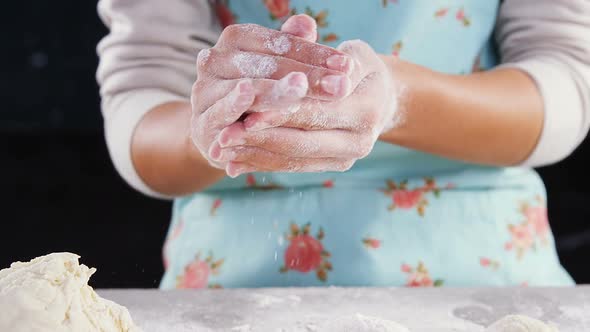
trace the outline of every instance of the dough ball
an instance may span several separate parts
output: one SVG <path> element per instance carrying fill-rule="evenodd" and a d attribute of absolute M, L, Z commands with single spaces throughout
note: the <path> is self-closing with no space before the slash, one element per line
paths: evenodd
<path fill-rule="evenodd" d="M 134 324 L 126 308 L 98 296 L 88 284 L 89 278 L 96 270 L 79 264 L 77 255 L 69 253 L 54 253 L 39 257 L 25 263 L 19 262 L 11 264 L 10 268 L 0 270 L 0 331 L 25 332 L 44 332 L 48 331 L 63 332 L 89 332 L 93 331 L 108 332 L 137 332 L 141 331 Z"/>
<path fill-rule="evenodd" d="M 318 331 L 328 331 L 351 332 L 410 332 L 407 328 L 393 321 L 357 314 L 352 316 L 341 317 L 330 321 L 322 326 Z"/>
<path fill-rule="evenodd" d="M 485 332 L 559 332 L 557 329 L 544 323 L 543 322 L 526 316 L 518 315 L 509 315 L 499 320 L 487 328 Z"/>

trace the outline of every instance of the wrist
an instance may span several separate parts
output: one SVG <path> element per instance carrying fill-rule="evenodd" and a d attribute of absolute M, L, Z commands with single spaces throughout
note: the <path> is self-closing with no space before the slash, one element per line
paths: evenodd
<path fill-rule="evenodd" d="M 444 75 L 433 71 L 427 68 L 408 62 L 402 60 L 394 56 L 381 56 L 389 71 L 393 87 L 391 92 L 395 97 L 395 102 L 397 107 L 393 116 L 393 125 L 383 131 L 379 138 L 381 140 L 398 145 L 407 146 L 411 146 L 415 137 L 421 135 L 420 131 L 424 128 L 417 119 L 420 112 L 427 107 L 426 104 L 430 101 L 444 99 L 444 91 L 443 87 Z"/>

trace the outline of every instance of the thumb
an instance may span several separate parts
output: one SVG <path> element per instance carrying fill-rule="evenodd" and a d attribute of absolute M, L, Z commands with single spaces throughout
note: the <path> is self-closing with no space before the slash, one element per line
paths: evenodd
<path fill-rule="evenodd" d="M 289 18 L 281 27 L 281 31 L 307 40 L 311 42 L 316 42 L 317 38 L 317 25 L 315 20 L 309 16 L 304 14 L 296 15 Z"/>

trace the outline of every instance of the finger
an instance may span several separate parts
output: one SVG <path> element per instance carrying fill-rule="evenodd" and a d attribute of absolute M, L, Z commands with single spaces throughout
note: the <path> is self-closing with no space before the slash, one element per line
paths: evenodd
<path fill-rule="evenodd" d="M 298 15 L 293 15 L 282 25 L 281 30 L 282 32 L 293 35 L 314 43 L 317 41 L 317 24 L 315 20 L 309 16 L 304 14 Z"/>
<path fill-rule="evenodd" d="M 208 108 L 199 118 L 199 122 L 219 129 L 223 128 L 237 121 L 252 105 L 255 99 L 255 92 L 251 80 L 246 79 L 237 83 L 235 87 L 231 92 Z"/>
<path fill-rule="evenodd" d="M 351 68 L 351 62 L 348 55 L 333 48 L 312 42 L 296 36 L 260 26 L 252 24 L 231 25 L 223 31 L 219 40 L 218 45 L 223 48 L 236 49 L 243 51 L 262 54 L 273 55 L 279 55 L 299 62 L 330 69 L 339 70 L 345 73 L 349 72 Z M 341 61 L 328 61 L 333 56 L 341 57 Z"/>
<path fill-rule="evenodd" d="M 244 120 L 244 126 L 247 131 L 257 131 L 275 127 L 283 127 L 303 129 L 308 131 L 315 130 L 331 130 L 335 129 L 346 130 L 360 133 L 369 131 L 379 120 L 377 112 L 364 111 L 364 105 L 365 99 L 353 98 L 346 99 L 341 102 L 327 102 L 306 98 L 300 104 L 300 106 L 296 113 L 290 113 L 274 111 L 248 114 Z M 360 111 L 350 113 L 349 109 L 355 109 Z"/>
<path fill-rule="evenodd" d="M 300 173 L 336 171 L 341 172 L 349 170 L 354 163 L 354 160 L 348 160 L 329 158 L 314 159 L 302 158 L 287 158 L 259 149 L 258 152 L 249 151 L 244 153 L 244 157 L 250 158 L 247 162 L 233 161 L 228 162 L 225 169 L 229 177 L 236 177 L 242 174 L 254 172 L 271 172 Z M 265 160 L 273 160 L 271 165 Z"/>
<path fill-rule="evenodd" d="M 239 51 L 227 52 L 217 49 L 212 49 L 209 56 L 204 60 L 205 64 L 199 63 L 199 67 L 202 75 L 226 80 L 242 78 L 262 78 L 279 80 L 292 72 L 301 72 L 307 75 L 309 83 L 309 97 L 326 100 L 331 100 L 343 97 L 349 94 L 352 86 L 351 81 L 348 76 L 338 71 L 324 68 L 303 63 L 283 57 L 273 56 Z"/>
<path fill-rule="evenodd" d="M 251 132 L 246 131 L 242 122 L 237 122 L 223 129 L 220 133 L 218 139 L 219 144 L 223 148 L 239 146 L 255 146 L 273 152 L 287 155 L 295 157 L 318 158 L 361 158 L 367 155 L 372 148 L 374 142 L 370 136 L 366 135 L 361 136 L 349 131 L 341 130 L 330 130 L 306 131 L 298 129 L 280 127 Z"/>
<path fill-rule="evenodd" d="M 232 162 L 238 162 L 247 163 L 259 169 L 271 170 L 274 171 L 299 169 L 305 165 L 314 162 L 319 162 L 330 165 L 334 165 L 338 163 L 342 163 L 346 160 L 339 158 L 301 158 L 289 156 L 265 150 L 259 147 L 242 146 L 235 147 L 216 149 L 212 154 L 214 161 L 225 164 Z"/>
<path fill-rule="evenodd" d="M 291 114 L 298 111 L 302 102 L 308 91 L 308 82 L 305 74 L 298 72 L 293 72 L 278 81 L 274 81 L 256 82 L 256 100 L 248 111 L 255 112 L 267 112 L 272 111 L 287 114 Z M 265 85 L 269 85 L 267 88 Z"/>
<path fill-rule="evenodd" d="M 354 86 L 357 86 L 359 82 L 375 69 L 370 66 L 370 64 L 376 61 L 382 61 L 376 57 L 376 54 L 368 44 L 359 40 L 352 40 L 350 41 L 346 41 L 340 44 L 337 49 L 351 56 L 353 64 L 350 76 Z M 360 66 L 361 63 L 365 65 Z"/>

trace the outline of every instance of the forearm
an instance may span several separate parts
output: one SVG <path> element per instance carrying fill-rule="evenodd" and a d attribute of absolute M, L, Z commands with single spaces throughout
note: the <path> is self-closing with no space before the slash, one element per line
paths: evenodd
<path fill-rule="evenodd" d="M 171 196 L 178 196 L 203 190 L 223 178 L 225 172 L 214 168 L 206 161 L 194 146 L 190 138 L 190 126 L 191 108 L 190 104 L 183 102 L 174 102 L 161 105 L 152 110 L 144 116 L 135 130 L 132 142 L 131 152 L 134 166 L 139 175 L 148 186 L 159 193 Z"/>
<path fill-rule="evenodd" d="M 543 101 L 533 81 L 524 73 L 516 69 L 503 69 L 465 75 L 449 75 L 435 72 L 420 66 L 401 61 L 392 57 L 382 57 L 390 68 L 395 81 L 400 83 L 399 108 L 397 123 L 395 127 L 381 135 L 380 139 L 387 142 L 453 159 L 482 164 L 497 165 L 514 165 L 526 159 L 534 148 L 542 130 L 543 124 Z"/>

